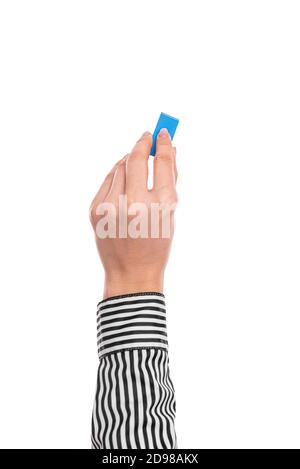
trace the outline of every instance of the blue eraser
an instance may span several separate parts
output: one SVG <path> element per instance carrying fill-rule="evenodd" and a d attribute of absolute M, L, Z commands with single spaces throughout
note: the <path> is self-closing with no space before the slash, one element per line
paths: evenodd
<path fill-rule="evenodd" d="M 166 128 L 168 131 L 170 135 L 171 139 L 173 139 L 175 132 L 179 122 L 179 120 L 167 114 L 163 113 L 161 113 L 159 118 L 155 129 L 153 133 L 153 141 L 150 153 L 153 156 L 155 156 L 156 148 L 156 142 L 157 136 L 159 132 L 162 128 Z"/>

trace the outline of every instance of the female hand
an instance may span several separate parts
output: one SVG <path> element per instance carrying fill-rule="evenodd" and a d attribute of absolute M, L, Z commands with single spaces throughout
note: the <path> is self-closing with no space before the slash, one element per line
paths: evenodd
<path fill-rule="evenodd" d="M 90 219 L 95 232 L 98 251 L 105 271 L 105 279 L 104 298 L 129 293 L 154 291 L 163 292 L 163 285 L 164 273 L 170 250 L 174 228 L 174 212 L 177 201 L 176 186 L 177 173 L 176 166 L 176 150 L 172 146 L 170 137 L 166 129 L 162 129 L 157 138 L 154 162 L 154 180 L 152 189 L 148 190 L 147 186 L 148 174 L 148 159 L 152 143 L 152 136 L 149 132 L 145 132 L 130 153 L 117 163 L 106 177 L 91 205 L 90 212 Z"/>

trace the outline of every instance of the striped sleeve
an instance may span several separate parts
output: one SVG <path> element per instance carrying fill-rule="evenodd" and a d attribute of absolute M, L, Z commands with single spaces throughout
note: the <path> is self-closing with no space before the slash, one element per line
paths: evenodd
<path fill-rule="evenodd" d="M 173 384 L 170 378 L 166 319 L 165 299 L 163 293 L 141 293 L 124 295 L 107 299 L 99 303 L 97 313 L 97 339 L 99 362 L 96 391 L 92 420 L 92 449 L 172 449 L 177 447 L 175 428 L 175 400 Z"/>

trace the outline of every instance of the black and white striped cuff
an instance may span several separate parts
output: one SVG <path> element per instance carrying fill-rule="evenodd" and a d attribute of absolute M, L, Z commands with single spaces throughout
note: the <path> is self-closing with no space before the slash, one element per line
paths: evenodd
<path fill-rule="evenodd" d="M 149 292 L 142 292 L 118 296 L 106 299 L 100 302 L 97 309 L 97 342 L 99 358 L 109 353 L 136 348 L 168 348 L 166 321 L 165 299 L 163 293 Z"/>

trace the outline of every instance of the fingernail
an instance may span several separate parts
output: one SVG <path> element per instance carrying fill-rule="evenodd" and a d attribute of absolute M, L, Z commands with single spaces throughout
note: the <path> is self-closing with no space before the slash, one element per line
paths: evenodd
<path fill-rule="evenodd" d="M 168 137 L 170 138 L 168 130 L 166 128 L 162 128 L 159 133 L 159 136 L 162 138 L 168 138 Z"/>
<path fill-rule="evenodd" d="M 145 138 L 146 137 L 150 135 L 150 132 L 146 131 L 147 132 L 144 132 L 138 140 L 137 142 L 139 142 Z"/>

